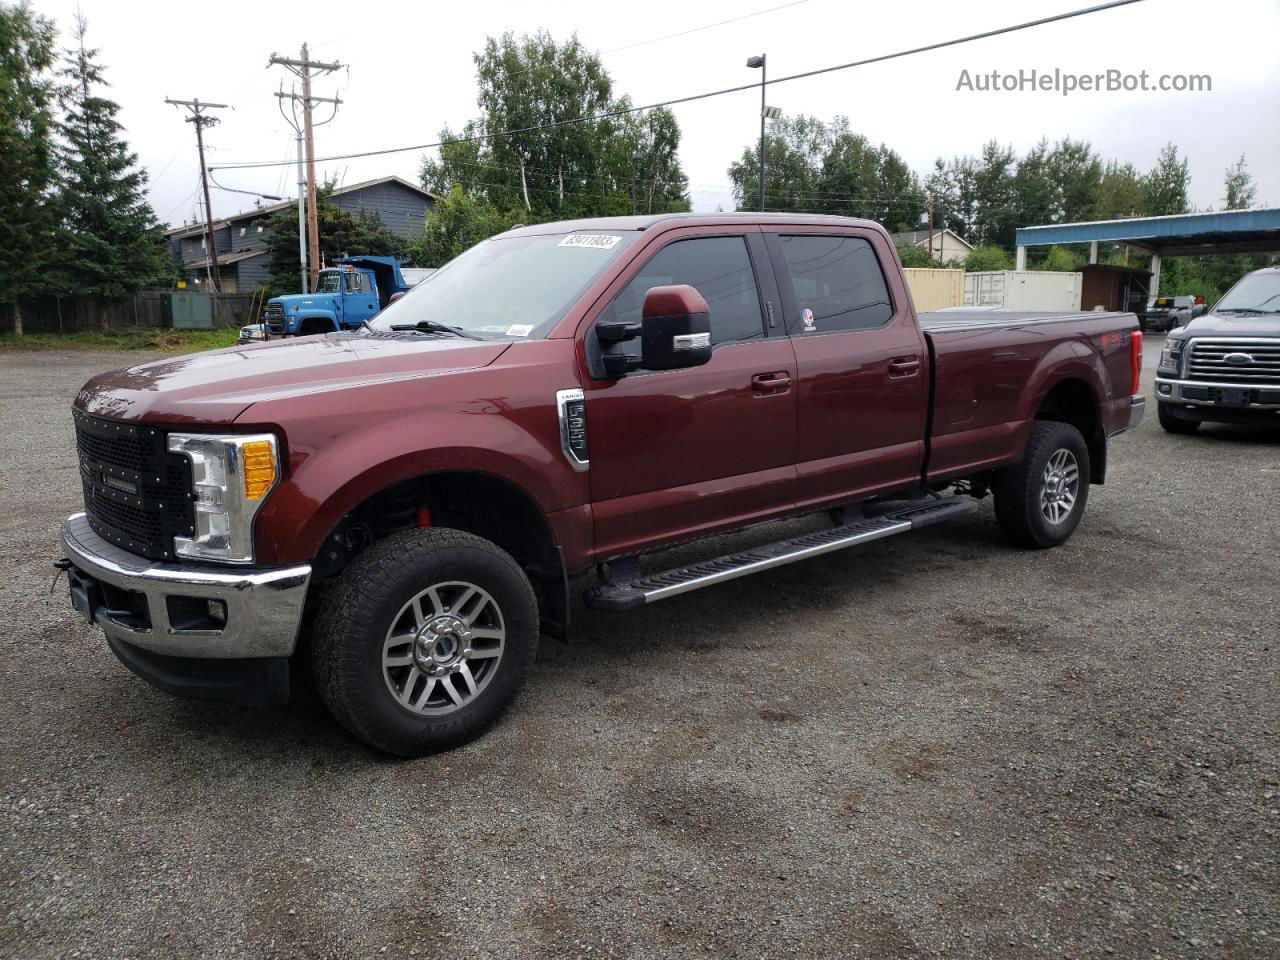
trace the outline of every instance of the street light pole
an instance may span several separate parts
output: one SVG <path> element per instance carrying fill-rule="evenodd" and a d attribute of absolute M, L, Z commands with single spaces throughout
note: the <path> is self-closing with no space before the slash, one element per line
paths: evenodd
<path fill-rule="evenodd" d="M 761 103 L 760 126 L 759 155 L 759 212 L 765 212 L 765 176 L 766 170 L 765 147 L 766 93 L 766 55 L 762 54 L 748 59 L 747 64 L 748 68 L 759 68 L 761 72 Z"/>

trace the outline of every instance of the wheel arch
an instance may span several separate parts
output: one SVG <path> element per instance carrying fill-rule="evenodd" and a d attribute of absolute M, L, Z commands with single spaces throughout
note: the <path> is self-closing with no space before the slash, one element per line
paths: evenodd
<path fill-rule="evenodd" d="M 1101 401 L 1096 388 L 1087 378 L 1077 375 L 1066 375 L 1055 381 L 1044 390 L 1035 408 L 1034 419 L 1060 421 L 1076 427 L 1084 437 L 1090 460 L 1090 484 L 1101 484 L 1105 481 L 1107 449 L 1106 435 L 1102 419 Z"/>
<path fill-rule="evenodd" d="M 334 332 L 340 328 L 335 314 L 311 312 L 299 315 L 297 319 L 297 336 L 303 336 Z"/>
<path fill-rule="evenodd" d="M 543 633 L 563 639 L 567 636 L 569 614 L 568 579 L 562 552 L 545 510 L 529 491 L 507 476 L 475 468 L 443 467 L 401 476 L 383 474 L 384 479 L 364 489 L 358 498 L 347 496 L 342 506 L 326 505 L 325 514 L 332 518 L 322 533 L 313 563 L 313 575 L 320 582 L 338 575 L 367 546 L 401 531 L 423 526 L 462 530 L 484 538 L 509 553 L 529 576 L 538 597 Z"/>

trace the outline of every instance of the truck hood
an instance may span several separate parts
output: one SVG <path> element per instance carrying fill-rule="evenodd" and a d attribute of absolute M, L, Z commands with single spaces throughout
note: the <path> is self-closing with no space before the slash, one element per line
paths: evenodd
<path fill-rule="evenodd" d="M 268 301 L 268 305 L 280 305 L 286 314 L 292 312 L 294 307 L 302 309 L 315 307 L 331 310 L 339 294 L 312 293 L 314 294 L 304 294 L 286 295 L 272 298 Z"/>
<path fill-rule="evenodd" d="M 1201 316 L 1175 331 L 1177 339 L 1202 336 L 1265 338 L 1271 337 L 1280 338 L 1280 315 L 1249 315 L 1211 314 Z"/>
<path fill-rule="evenodd" d="M 337 334 L 234 347 L 156 361 L 95 376 L 82 387 L 74 404 L 86 413 L 110 418 L 168 423 L 227 424 L 256 402 L 394 380 L 407 380 L 488 366 L 508 348 L 509 342 L 484 343 L 471 340 L 415 335 L 397 337 Z"/>

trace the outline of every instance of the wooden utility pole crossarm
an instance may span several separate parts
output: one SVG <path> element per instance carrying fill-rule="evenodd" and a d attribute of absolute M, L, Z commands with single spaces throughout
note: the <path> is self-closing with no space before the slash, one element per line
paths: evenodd
<path fill-rule="evenodd" d="M 302 88 L 301 99 L 303 107 L 303 131 L 306 159 L 306 179 L 309 288 L 314 289 L 317 281 L 319 268 L 319 246 L 313 135 L 313 105 L 320 101 L 333 103 L 335 110 L 340 101 L 335 98 L 318 98 L 312 96 L 311 81 L 314 76 L 339 70 L 344 65 L 337 62 L 314 61 L 309 58 L 308 45 L 303 43 L 299 60 L 272 55 L 268 64 L 284 66 L 301 79 Z"/>
<path fill-rule="evenodd" d="M 207 126 L 212 126 L 219 122 L 218 118 L 205 113 L 209 110 L 230 108 L 225 104 L 201 102 L 196 98 L 185 100 L 166 98 L 166 103 L 189 110 L 185 121 L 194 124 L 196 132 L 203 193 L 206 216 L 206 240 L 210 269 L 209 278 L 213 292 L 220 292 L 220 270 L 218 262 L 206 164 L 204 154 L 203 129 Z"/>

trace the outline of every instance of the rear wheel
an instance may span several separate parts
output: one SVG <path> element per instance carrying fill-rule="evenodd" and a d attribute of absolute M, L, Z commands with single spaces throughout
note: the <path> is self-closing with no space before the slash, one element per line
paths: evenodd
<path fill-rule="evenodd" d="M 1167 432 L 1174 434 L 1183 435 L 1195 433 L 1201 424 L 1200 420 L 1180 417 L 1173 414 L 1169 404 L 1159 403 L 1157 407 L 1158 419 L 1161 427 Z"/>
<path fill-rule="evenodd" d="M 993 485 L 997 521 L 1006 538 L 1015 544 L 1036 548 L 1059 546 L 1069 538 L 1082 518 L 1087 503 L 1090 469 L 1089 449 L 1078 429 L 1071 424 L 1055 421 L 1036 421 L 1031 430 L 1023 460 L 1019 464 L 999 472 Z"/>
<path fill-rule="evenodd" d="M 482 733 L 507 708 L 521 685 L 535 656 L 539 633 L 536 598 L 526 575 L 509 555 L 490 542 L 460 531 L 439 528 L 404 532 L 377 543 L 354 561 L 326 597 L 313 634 L 313 670 L 321 696 L 338 721 L 374 748 L 411 757 L 459 745 Z"/>

